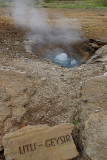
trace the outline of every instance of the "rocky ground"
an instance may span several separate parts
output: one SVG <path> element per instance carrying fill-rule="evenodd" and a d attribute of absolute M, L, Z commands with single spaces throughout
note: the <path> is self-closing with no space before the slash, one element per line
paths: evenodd
<path fill-rule="evenodd" d="M 19 27 L 16 28 L 12 20 L 10 11 L 6 8 L 0 8 L 0 152 L 0 160 L 3 160 L 3 153 L 2 138 L 4 134 L 17 130 L 29 124 L 31 125 L 46 124 L 50 126 L 55 126 L 53 125 L 69 122 L 74 124 L 75 128 L 73 133 L 73 137 L 78 150 L 80 154 L 76 159 L 85 160 L 107 160 L 107 155 L 106 151 L 107 147 L 107 134 L 106 136 L 107 130 L 107 116 L 106 118 L 107 110 L 107 45 L 105 45 L 96 52 L 91 59 L 86 62 L 86 63 L 72 69 L 68 69 L 58 66 L 47 60 L 40 58 L 36 56 L 32 53 L 26 52 L 24 45 L 25 36 L 27 31 Z M 107 10 L 80 10 L 72 9 L 74 10 L 56 9 L 46 9 L 49 13 L 51 22 L 54 21 L 53 17 L 58 14 L 62 14 L 71 20 L 73 18 L 77 18 L 80 22 L 81 26 L 81 30 L 84 34 L 84 38 L 90 39 L 99 40 L 105 44 L 107 43 Z M 57 19 L 57 15 L 55 18 Z"/>

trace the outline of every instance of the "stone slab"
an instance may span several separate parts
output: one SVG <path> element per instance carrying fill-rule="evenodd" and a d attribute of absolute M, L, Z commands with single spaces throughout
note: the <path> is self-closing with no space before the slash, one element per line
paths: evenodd
<path fill-rule="evenodd" d="M 3 139 L 4 152 L 6 160 L 64 160 L 71 159 L 77 156 L 78 154 L 76 147 L 73 141 L 72 136 L 73 124 L 72 126 L 69 124 L 61 124 L 63 125 L 53 126 L 55 127 L 50 127 L 46 125 L 34 126 L 28 126 L 21 129 L 15 132 L 5 135 Z"/>

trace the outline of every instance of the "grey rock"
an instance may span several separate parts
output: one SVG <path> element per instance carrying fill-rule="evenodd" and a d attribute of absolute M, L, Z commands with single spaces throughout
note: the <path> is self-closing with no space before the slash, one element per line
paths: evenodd
<path fill-rule="evenodd" d="M 93 56 L 88 60 L 87 59 L 86 64 L 95 63 L 96 62 L 100 62 L 107 63 L 107 45 L 104 46 L 97 50 Z"/>

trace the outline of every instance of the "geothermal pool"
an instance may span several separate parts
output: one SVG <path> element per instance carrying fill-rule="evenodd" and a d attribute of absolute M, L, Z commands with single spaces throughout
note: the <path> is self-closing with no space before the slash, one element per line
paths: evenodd
<path fill-rule="evenodd" d="M 56 64 L 57 64 L 66 68 L 72 68 L 79 65 L 79 63 L 80 65 L 79 60 L 72 58 L 71 58 L 66 54 L 68 53 L 60 53 L 60 52 L 56 55 L 52 55 L 54 56 L 48 55 L 46 58 L 50 60 Z"/>

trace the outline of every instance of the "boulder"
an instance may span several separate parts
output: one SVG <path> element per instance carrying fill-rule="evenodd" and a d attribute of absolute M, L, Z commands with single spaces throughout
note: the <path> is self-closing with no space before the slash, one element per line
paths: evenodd
<path fill-rule="evenodd" d="M 5 135 L 3 139 L 4 151 L 5 156 L 6 160 L 21 160 L 19 159 L 28 160 L 33 160 L 37 159 L 42 160 L 60 160 L 71 159 L 77 156 L 78 154 L 76 147 L 73 141 L 72 136 L 73 125 L 67 124 L 61 124 L 63 125 L 59 125 L 52 127 L 50 127 L 46 125 L 32 126 L 27 126 L 15 132 Z"/>
<path fill-rule="evenodd" d="M 104 46 L 97 50 L 93 56 L 88 60 L 87 59 L 86 64 L 88 64 L 98 62 L 106 63 L 107 65 L 107 45 L 104 45 Z"/>
<path fill-rule="evenodd" d="M 98 76 L 90 79 L 87 81 L 82 85 L 81 96 L 81 104 L 79 107 L 80 112 L 79 114 L 80 128 L 80 132 L 79 136 L 80 140 L 79 147 L 81 147 L 82 156 L 81 160 L 85 159 L 86 160 L 106 160 L 107 158 L 107 115 L 107 77 L 103 75 L 102 76 Z"/>

